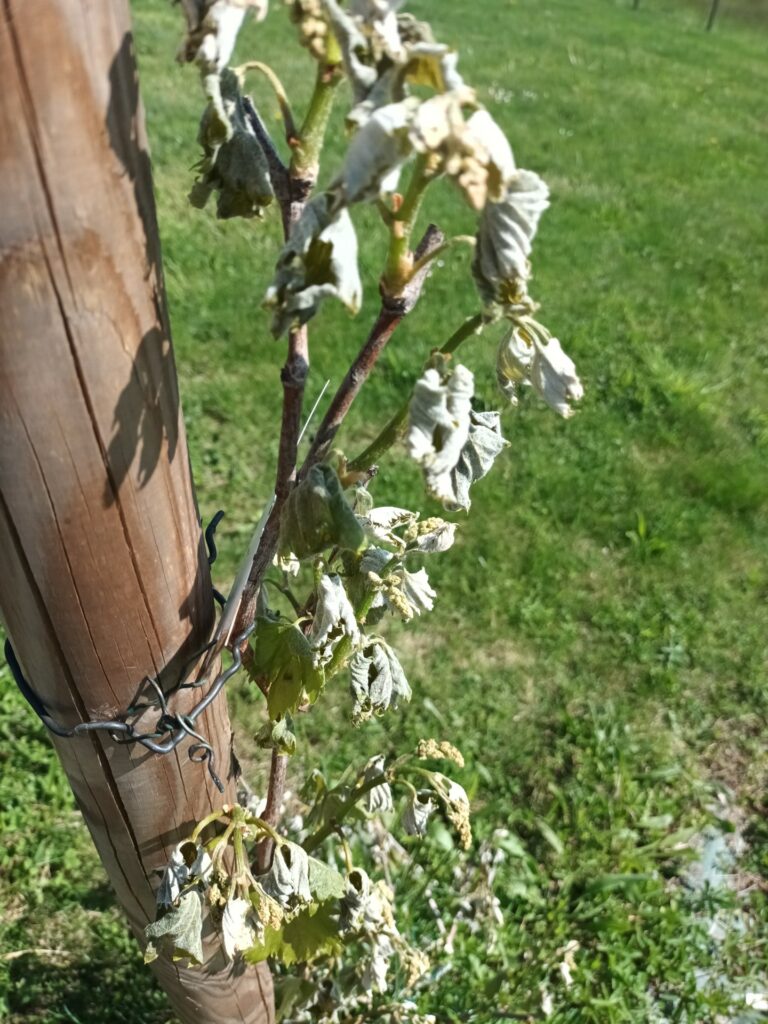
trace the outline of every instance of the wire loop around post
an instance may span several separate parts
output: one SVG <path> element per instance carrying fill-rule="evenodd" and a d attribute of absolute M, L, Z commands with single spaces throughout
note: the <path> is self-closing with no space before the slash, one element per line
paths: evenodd
<path fill-rule="evenodd" d="M 202 689 L 207 683 L 207 679 L 186 681 L 187 673 L 211 647 L 213 640 L 208 641 L 186 661 L 174 686 L 164 691 L 158 679 L 146 677 L 141 690 L 151 689 L 152 693 L 142 702 L 132 705 L 114 719 L 82 722 L 72 727 L 65 726 L 53 717 L 25 677 L 9 640 L 5 641 L 4 654 L 13 678 L 22 694 L 49 731 L 59 738 L 66 739 L 103 731 L 116 744 L 138 743 L 154 754 L 168 754 L 187 738 L 195 740 L 188 749 L 188 758 L 195 763 L 206 763 L 210 777 L 220 792 L 224 791 L 223 783 L 214 769 L 215 755 L 211 744 L 195 727 L 196 721 L 217 697 L 227 683 L 242 667 L 241 647 L 256 627 L 254 623 L 234 638 L 231 649 L 232 663 L 216 675 L 197 704 L 187 713 L 173 712 L 169 706 L 169 700 L 182 689 Z M 214 563 L 218 554 L 215 539 L 215 530 L 225 513 L 218 511 L 205 530 L 209 566 Z M 128 719 L 153 709 L 159 710 L 154 731 L 140 733 Z M 223 596 L 214 590 L 214 597 L 220 605 L 224 602 Z"/>

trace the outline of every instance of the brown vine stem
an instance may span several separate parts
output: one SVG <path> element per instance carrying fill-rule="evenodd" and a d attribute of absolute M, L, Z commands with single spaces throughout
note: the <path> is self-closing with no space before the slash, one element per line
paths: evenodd
<path fill-rule="evenodd" d="M 347 470 L 351 472 L 368 472 L 375 463 L 403 434 L 407 425 L 410 405 L 410 400 L 406 400 L 370 445 L 359 455 L 347 463 Z M 443 354 L 452 354 L 467 339 L 480 331 L 487 320 L 484 314 L 477 314 L 464 322 L 444 344 L 437 351 Z"/>
<path fill-rule="evenodd" d="M 273 749 L 271 760 L 269 786 L 266 807 L 261 816 L 262 820 L 270 826 L 275 826 L 279 820 L 285 785 L 287 770 L 287 756 Z M 273 838 L 267 838 L 258 845 L 256 857 L 258 873 L 262 873 L 269 869 L 272 858 L 275 843 Z"/>
<path fill-rule="evenodd" d="M 342 423 L 349 410 L 397 327 L 417 303 L 430 269 L 428 257 L 444 244 L 444 235 L 434 224 L 430 223 L 414 254 L 416 261 L 424 260 L 423 265 L 411 278 L 400 295 L 393 297 L 383 293 L 381 310 L 368 337 L 355 358 L 332 400 L 324 418 L 319 427 L 301 470 L 302 475 L 314 464 L 325 458 Z"/>

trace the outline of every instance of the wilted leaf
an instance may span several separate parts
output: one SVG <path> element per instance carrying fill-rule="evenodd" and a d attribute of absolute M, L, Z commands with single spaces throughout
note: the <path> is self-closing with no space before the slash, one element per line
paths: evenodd
<path fill-rule="evenodd" d="M 399 661 L 393 650 L 382 640 L 375 638 L 366 643 L 350 660 L 350 684 L 355 703 L 353 709 L 353 721 L 360 722 L 374 714 L 381 714 L 391 706 L 396 706 L 399 700 L 409 701 L 411 697 L 411 690 Z"/>
<path fill-rule="evenodd" d="M 275 847 L 272 863 L 269 872 L 258 877 L 258 881 L 265 893 L 289 913 L 294 912 L 312 902 L 312 896 L 309 879 L 309 861 L 307 853 L 299 845 L 289 842 L 282 842 Z"/>
<path fill-rule="evenodd" d="M 204 207 L 212 193 L 217 193 L 217 216 L 223 219 L 239 216 L 247 218 L 261 215 L 262 208 L 272 202 L 274 195 L 266 158 L 246 119 L 238 78 L 233 71 L 226 69 L 218 76 L 208 76 L 209 104 L 201 119 L 198 140 L 205 153 L 198 167 L 199 174 L 189 196 L 191 204 L 199 208 Z"/>
<path fill-rule="evenodd" d="M 250 901 L 244 898 L 230 898 L 227 902 L 222 916 L 221 929 L 222 941 L 227 957 L 232 960 L 238 952 L 247 950 L 253 946 L 256 940 L 256 932 L 253 926 L 252 917 L 252 906 Z"/>
<path fill-rule="evenodd" d="M 300 560 L 309 557 L 334 546 L 355 551 L 361 549 L 365 542 L 365 535 L 362 527 L 347 501 L 337 475 L 331 466 L 320 464 L 312 467 L 300 484 L 293 489 L 286 502 L 281 522 L 279 546 L 281 552 L 293 551 Z"/>
<path fill-rule="evenodd" d="M 174 960 L 188 958 L 197 963 L 203 962 L 202 934 L 202 898 L 195 889 L 182 895 L 177 906 L 169 911 L 156 921 L 146 926 L 144 935 L 149 939 L 162 940 L 158 945 L 168 951 Z"/>
<path fill-rule="evenodd" d="M 502 340 L 497 354 L 497 379 L 502 390 L 513 404 L 517 404 L 517 391 L 520 383 L 531 385 L 545 402 L 555 411 L 566 419 L 573 414 L 572 402 L 580 400 L 584 392 L 573 361 L 563 351 L 558 338 L 543 339 L 537 330 L 514 325 Z"/>
<path fill-rule="evenodd" d="M 454 488 L 451 475 L 458 462 L 469 434 L 470 426 L 471 399 L 474 388 L 474 375 L 460 364 L 451 372 L 440 373 L 436 368 L 428 368 L 416 384 L 410 406 L 410 417 L 406 443 L 409 454 L 422 466 L 428 491 L 433 497 L 445 502 L 455 502 Z"/>
<path fill-rule="evenodd" d="M 188 32 L 179 52 L 179 59 L 188 62 L 194 61 L 204 73 L 220 71 L 229 63 L 247 8 L 255 9 L 260 20 L 266 13 L 268 0 L 180 0 L 187 19 Z"/>
<path fill-rule="evenodd" d="M 404 808 L 401 821 L 406 834 L 422 837 L 426 834 L 428 822 L 436 807 L 429 791 L 411 792 Z"/>
<path fill-rule="evenodd" d="M 403 101 L 382 106 L 375 110 L 355 135 L 350 143 L 342 169 L 330 187 L 337 195 L 336 205 L 344 205 L 377 198 L 382 195 L 395 191 L 402 166 L 413 150 L 409 138 L 409 128 L 413 115 L 420 103 L 414 98 L 408 98 Z"/>
<path fill-rule="evenodd" d="M 472 410 L 470 417 L 470 427 L 468 437 L 455 467 L 451 474 L 453 493 L 452 499 L 446 503 L 448 508 L 469 510 L 471 503 L 469 492 L 471 485 L 481 479 L 490 471 L 497 456 L 508 445 L 501 433 L 499 412 L 479 412 Z"/>
<path fill-rule="evenodd" d="M 267 722 L 258 733 L 256 737 L 257 744 L 261 747 L 275 750 L 279 753 L 290 756 L 294 754 L 296 749 L 296 739 L 290 714 L 286 712 L 280 720 Z"/>
<path fill-rule="evenodd" d="M 343 637 L 347 637 L 353 645 L 357 644 L 360 635 L 355 612 L 348 598 L 341 579 L 338 575 L 325 575 L 321 577 L 318 589 L 317 603 L 309 639 L 315 661 L 321 665 L 325 665 L 331 660 L 335 647 Z"/>
<path fill-rule="evenodd" d="M 277 338 L 295 324 L 304 324 L 315 315 L 321 301 L 328 297 L 337 297 L 353 315 L 358 312 L 362 298 L 362 287 L 357 264 L 357 240 L 353 224 L 346 208 L 331 214 L 332 196 L 325 192 L 308 203 L 278 259 L 274 278 L 265 295 L 264 306 L 274 310 L 272 332 Z"/>
<path fill-rule="evenodd" d="M 500 201 L 486 203 L 480 219 L 472 270 L 477 288 L 487 308 L 491 311 L 513 312 L 531 303 L 527 298 L 527 281 L 530 275 L 528 258 L 541 215 L 547 209 L 549 192 L 546 184 L 535 172 L 518 169 L 507 183 L 506 193 Z"/>

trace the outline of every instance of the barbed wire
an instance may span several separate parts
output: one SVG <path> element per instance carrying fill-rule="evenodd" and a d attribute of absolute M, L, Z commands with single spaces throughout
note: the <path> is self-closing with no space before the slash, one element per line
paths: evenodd
<path fill-rule="evenodd" d="M 174 686 L 164 691 L 157 678 L 145 677 L 139 693 L 150 688 L 152 696 L 139 703 L 132 704 L 114 719 L 92 720 L 68 727 L 56 720 L 25 677 L 9 639 L 5 641 L 4 654 L 17 687 L 48 730 L 59 738 L 71 738 L 99 732 L 106 733 L 113 742 L 121 744 L 138 743 L 153 753 L 163 755 L 175 750 L 184 739 L 190 738 L 195 741 L 189 746 L 188 757 L 194 763 L 206 763 L 210 777 L 220 792 L 224 792 L 224 786 L 215 770 L 215 755 L 211 744 L 195 727 L 196 721 L 214 701 L 229 681 L 242 667 L 241 648 L 256 627 L 254 622 L 233 639 L 230 649 L 232 663 L 214 677 L 200 701 L 188 713 L 173 712 L 168 701 L 181 690 L 205 688 L 208 683 L 207 678 L 186 682 L 187 673 L 215 643 L 216 635 L 187 659 Z M 204 531 L 209 565 L 213 565 L 218 555 L 214 533 L 225 513 L 218 510 Z M 153 732 L 139 732 L 128 719 L 153 709 L 160 710 Z M 214 588 L 213 595 L 218 604 L 224 606 L 225 598 Z"/>

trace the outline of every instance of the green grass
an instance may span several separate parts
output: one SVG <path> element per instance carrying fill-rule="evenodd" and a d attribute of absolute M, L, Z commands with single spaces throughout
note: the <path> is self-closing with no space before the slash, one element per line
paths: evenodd
<path fill-rule="evenodd" d="M 765 791 L 767 534 L 768 234 L 765 22 L 730 17 L 726 3 L 713 33 L 702 33 L 702 6 L 647 0 L 636 13 L 610 0 L 523 0 L 467 5 L 414 3 L 443 40 L 461 45 L 463 70 L 511 137 L 517 160 L 549 180 L 554 198 L 536 241 L 533 288 L 545 321 L 575 359 L 588 392 L 578 417 L 562 423 L 531 395 L 503 417 L 511 447 L 479 486 L 455 547 L 430 565 L 439 601 L 429 621 L 391 631 L 415 689 L 411 707 L 352 734 L 337 724 L 350 707 L 342 684 L 333 688 L 323 710 L 301 722 L 302 754 L 332 772 L 382 746 L 398 750 L 426 733 L 451 736 L 469 758 L 462 780 L 473 795 L 480 838 L 502 825 L 513 835 L 498 881 L 505 926 L 491 953 L 483 936 L 460 930 L 453 970 L 422 996 L 425 1010 L 490 1024 L 505 1011 L 540 1019 L 541 985 L 553 994 L 556 1023 L 646 1021 L 657 996 L 676 1020 L 712 1021 L 727 999 L 715 983 L 697 991 L 694 972 L 708 969 L 759 986 L 766 941 L 765 907 L 752 895 L 753 930 L 716 948 L 707 940 L 699 911 L 717 895 L 691 896 L 679 885 L 680 841 L 706 821 L 716 792 L 729 791 L 754 841 L 744 871 L 766 869 Z M 156 179 L 167 284 L 192 457 L 203 516 L 225 507 L 217 582 L 225 587 L 273 482 L 282 345 L 272 340 L 259 304 L 270 275 L 279 230 L 272 214 L 263 225 L 218 222 L 186 204 L 201 99 L 193 71 L 173 66 L 179 19 L 160 2 L 136 3 L 137 37 Z M 43 733 L 4 676 L 0 718 L 0 941 L 3 951 L 45 947 L 70 955 L 33 953 L 0 962 L 0 1015 L 14 1021 L 157 1024 L 169 1015 L 113 909 L 103 876 Z M 423 357 L 475 308 L 466 254 L 457 250 L 431 279 L 419 309 L 402 325 L 339 442 L 353 455 L 402 400 Z M 329 376 L 334 384 L 375 310 L 383 234 L 371 210 L 357 215 L 368 295 L 359 322 L 328 306 L 313 325 L 311 399 Z M 277 57 L 291 32 L 278 8 L 264 25 L 247 30 L 238 52 L 273 60 L 299 108 L 311 85 L 307 61 L 294 48 Z M 420 476 L 399 452 L 383 466 L 373 490 L 379 502 L 424 508 Z M 450 913 L 455 904 L 451 870 L 457 856 L 443 838 L 414 852 Z M 485 405 L 496 407 L 493 354 L 498 329 L 463 350 Z M 244 764 L 259 772 L 251 738 L 264 711 L 242 683 L 232 694 Z M 448 232 L 471 231 L 470 213 L 439 187 L 426 212 Z M 403 929 L 426 939 L 435 931 L 414 881 L 407 881 Z M 566 989 L 556 972 L 564 945 L 578 941 L 573 987 Z M 271 102 L 254 79 L 253 90 L 267 112 Z"/>

